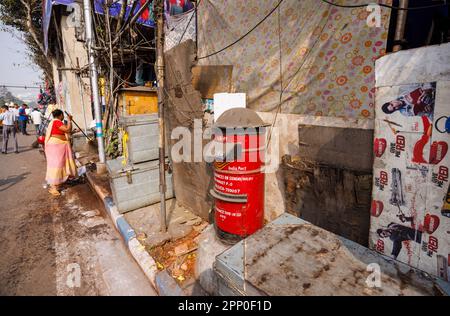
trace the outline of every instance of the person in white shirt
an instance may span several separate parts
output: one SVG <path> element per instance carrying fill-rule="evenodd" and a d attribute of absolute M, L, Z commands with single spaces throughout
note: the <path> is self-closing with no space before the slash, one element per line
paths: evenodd
<path fill-rule="evenodd" d="M 17 116 L 14 111 L 10 111 L 7 106 L 2 106 L 0 115 L 0 119 L 3 125 L 3 131 L 2 135 L 3 137 L 2 154 L 7 154 L 9 137 L 12 135 L 14 141 L 15 149 L 15 153 L 19 153 L 18 148 L 18 143 L 16 134 Z"/>
<path fill-rule="evenodd" d="M 40 136 L 39 135 L 39 128 L 42 123 L 42 114 L 36 107 L 31 113 L 31 118 L 36 130 L 36 135 Z"/>
<path fill-rule="evenodd" d="M 18 118 L 19 115 L 19 108 L 20 108 L 18 104 L 14 104 L 13 107 L 14 108 L 13 111 Z"/>

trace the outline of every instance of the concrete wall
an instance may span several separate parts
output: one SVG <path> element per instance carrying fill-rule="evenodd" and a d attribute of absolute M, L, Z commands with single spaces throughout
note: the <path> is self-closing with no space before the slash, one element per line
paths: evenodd
<path fill-rule="evenodd" d="M 59 71 L 55 60 L 53 63 L 54 72 L 55 90 L 59 106 L 66 110 L 74 116 L 74 120 L 83 128 L 90 125 L 91 121 L 93 120 L 91 108 L 90 84 L 88 78 L 82 78 L 80 83 L 74 71 Z M 60 66 L 64 68 L 77 68 L 77 59 L 78 57 L 80 67 L 86 66 L 88 62 L 86 50 L 82 42 L 77 41 L 75 35 L 75 28 L 66 23 L 67 17 L 62 15 L 59 31 L 61 35 L 62 39 L 64 63 Z M 80 85 L 83 92 L 83 97 L 80 93 Z M 59 72 L 61 72 L 61 81 L 59 81 Z M 84 112 L 83 109 L 83 102 L 84 100 Z"/>
<path fill-rule="evenodd" d="M 373 120 L 357 120 L 353 121 L 337 118 L 315 117 L 287 114 L 278 114 L 274 132 L 279 142 L 278 146 L 280 162 L 279 168 L 274 172 L 266 174 L 265 203 L 265 216 L 267 221 L 271 221 L 285 212 L 293 214 L 323 228 L 367 246 L 370 217 L 370 204 L 373 158 L 372 151 L 373 145 Z M 273 125 L 275 113 L 258 112 L 265 122 Z M 356 128 L 348 128 L 349 124 Z"/>
<path fill-rule="evenodd" d="M 350 125 L 359 130 L 373 130 L 373 120 L 349 120 L 340 118 L 318 117 L 290 114 L 284 114 L 280 113 L 277 117 L 275 125 L 279 141 L 279 155 L 280 161 L 283 156 L 288 155 L 295 157 L 301 156 L 302 151 L 299 144 L 305 144 L 305 140 L 301 139 L 298 131 L 300 125 L 306 125 L 322 127 L 328 127 L 345 128 Z M 266 216 L 269 221 L 274 219 L 286 211 L 286 207 L 284 199 L 284 186 L 280 171 L 266 174 Z M 273 125 L 275 118 L 275 113 L 269 112 L 257 112 L 266 123 Z"/>

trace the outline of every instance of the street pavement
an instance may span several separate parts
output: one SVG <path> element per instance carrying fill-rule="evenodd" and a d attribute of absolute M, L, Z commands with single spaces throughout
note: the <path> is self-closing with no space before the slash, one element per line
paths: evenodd
<path fill-rule="evenodd" d="M 31 136 L 19 136 L 19 154 L 14 154 L 10 143 L 9 155 L 0 155 L 0 295 L 156 295 L 154 289 L 127 250 L 120 237 L 105 212 L 102 204 L 86 183 L 66 188 L 61 197 L 52 197 L 43 186 L 45 177 L 45 159 L 42 153 L 30 146 L 36 138 L 33 132 Z"/>

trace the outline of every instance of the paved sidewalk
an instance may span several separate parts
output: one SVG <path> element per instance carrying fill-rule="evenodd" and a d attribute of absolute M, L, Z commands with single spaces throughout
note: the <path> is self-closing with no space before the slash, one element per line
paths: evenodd
<path fill-rule="evenodd" d="M 29 147 L 36 137 L 19 135 L 20 154 L 0 155 L 0 254 L 0 295 L 156 295 L 155 291 L 129 253 L 119 234 L 104 211 L 103 203 L 92 192 L 87 184 L 82 184 L 69 188 L 58 198 L 51 197 L 42 186 L 45 175 L 45 160 L 38 150 Z"/>

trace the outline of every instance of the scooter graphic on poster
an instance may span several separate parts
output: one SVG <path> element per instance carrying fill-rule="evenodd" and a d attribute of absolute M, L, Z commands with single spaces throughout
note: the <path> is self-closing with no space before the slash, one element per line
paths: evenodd
<path fill-rule="evenodd" d="M 406 203 L 404 199 L 404 194 L 402 184 L 402 176 L 401 171 L 397 168 L 393 168 L 392 171 L 391 197 L 389 203 L 395 206 L 404 206 Z"/>

